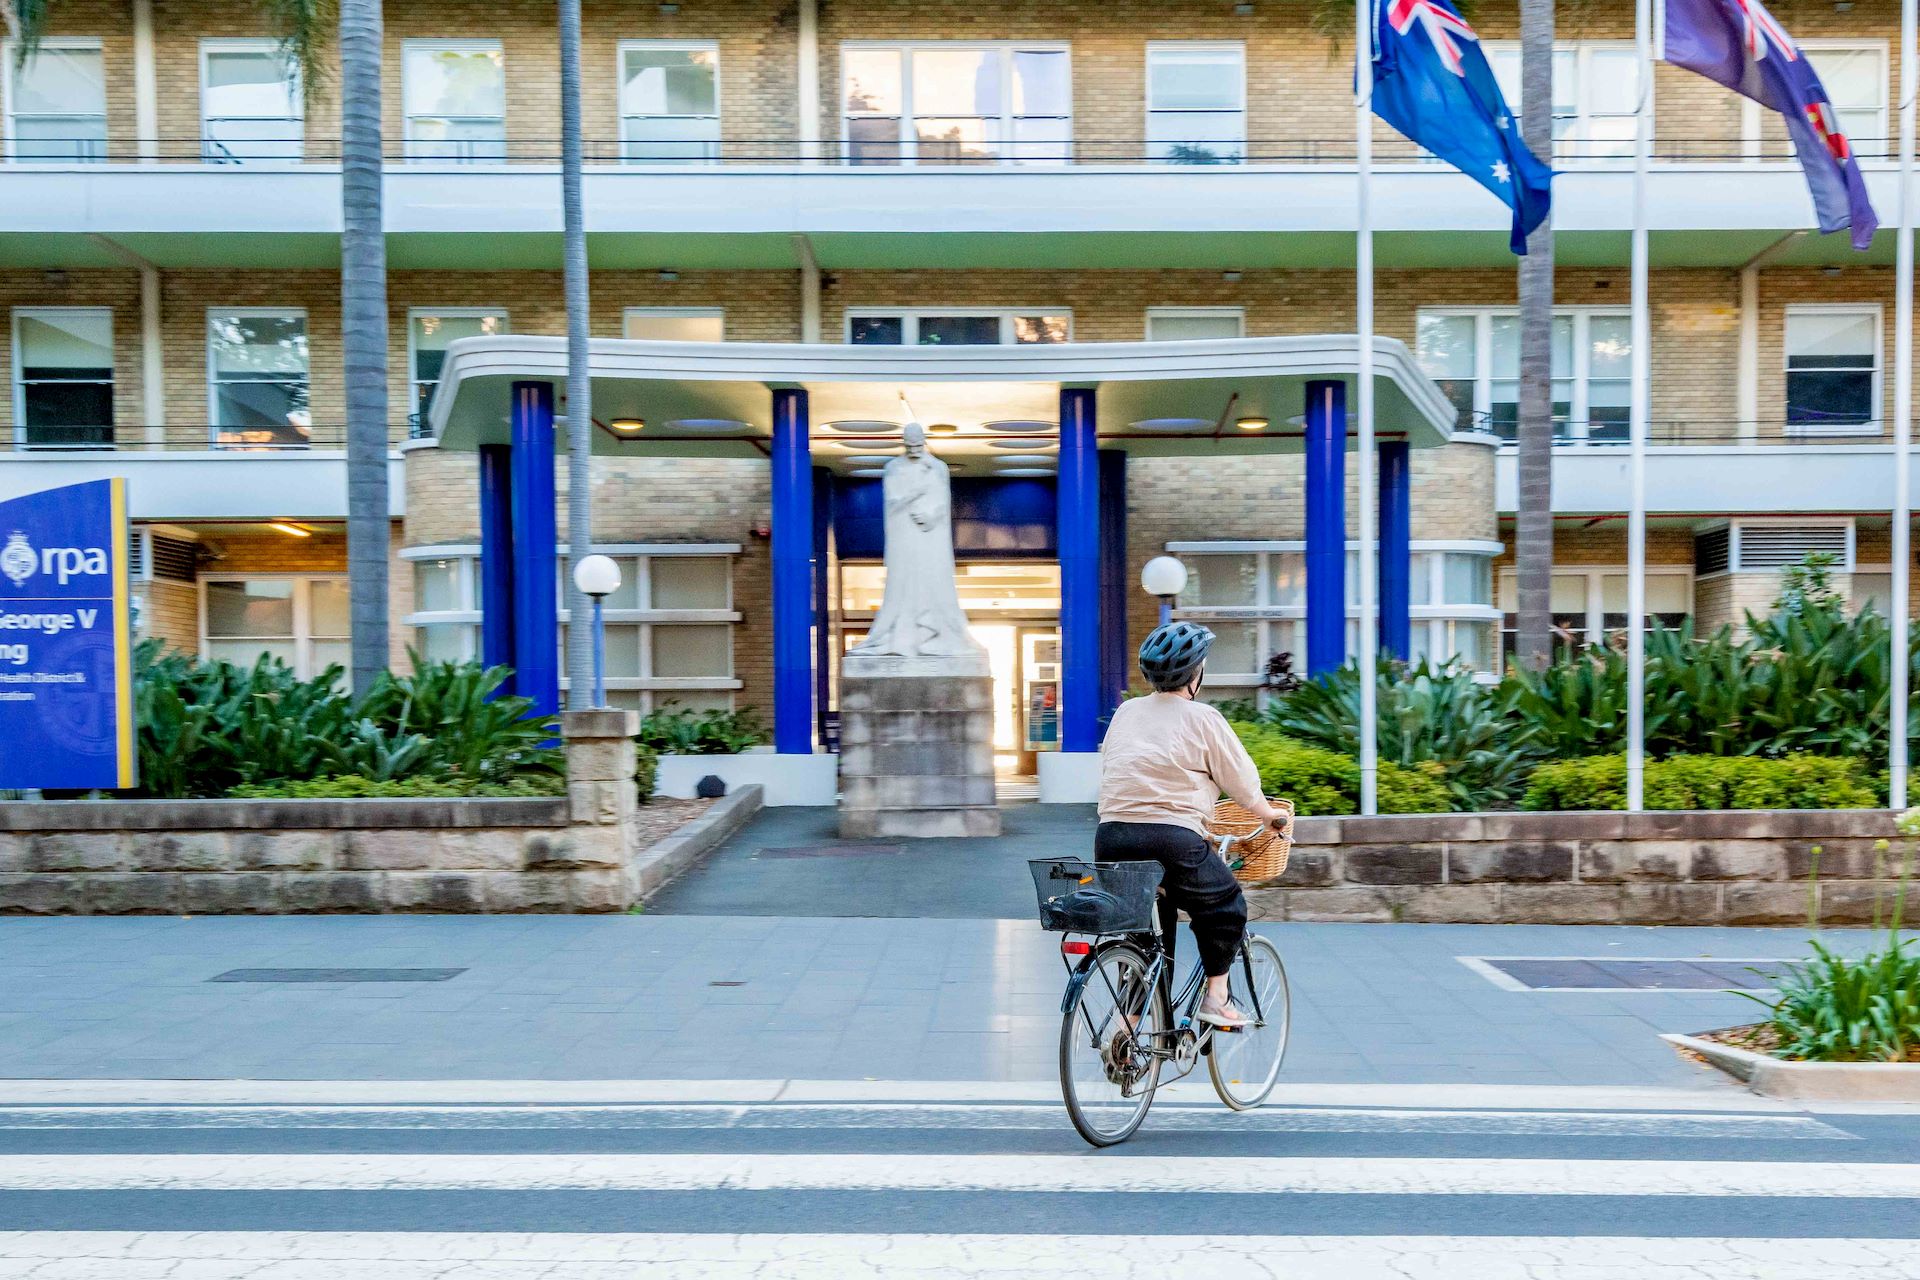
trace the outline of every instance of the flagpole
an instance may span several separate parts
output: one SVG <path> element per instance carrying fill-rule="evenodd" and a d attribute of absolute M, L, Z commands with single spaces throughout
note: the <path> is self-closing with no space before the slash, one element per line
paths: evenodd
<path fill-rule="evenodd" d="M 1373 0 L 1356 0 L 1356 74 L 1355 123 L 1357 171 L 1356 276 L 1357 487 L 1359 638 L 1359 729 L 1361 784 L 1360 809 L 1363 816 L 1377 814 L 1377 624 L 1375 616 L 1375 485 L 1373 233 L 1371 217 L 1373 49 L 1375 19 Z"/>
<path fill-rule="evenodd" d="M 1889 807 L 1906 809 L 1909 762 L 1908 724 L 1910 657 L 1909 623 L 1910 521 L 1910 455 L 1912 416 L 1914 271 L 1911 184 L 1915 142 L 1916 0 L 1901 0 L 1901 72 L 1896 243 L 1896 353 L 1894 427 L 1894 458 L 1895 495 L 1891 535 L 1891 653 L 1889 731 Z"/>
<path fill-rule="evenodd" d="M 1651 150 L 1652 0 L 1636 0 L 1636 61 L 1639 101 L 1637 105 L 1632 200 L 1630 307 L 1631 361 L 1629 444 L 1630 508 L 1628 526 L 1628 659 L 1626 780 L 1626 808 L 1631 813 L 1644 809 L 1644 787 L 1646 448 L 1650 402 L 1650 339 L 1648 277 L 1647 185 Z"/>

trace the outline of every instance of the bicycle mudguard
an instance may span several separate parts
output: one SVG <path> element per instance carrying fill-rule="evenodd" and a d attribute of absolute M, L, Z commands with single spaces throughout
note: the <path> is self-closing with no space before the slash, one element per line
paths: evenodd
<path fill-rule="evenodd" d="M 1104 941 L 1096 941 L 1092 949 L 1070 972 L 1060 1007 L 1063 1015 L 1071 1009 L 1075 999 L 1090 977 L 1095 963 L 1106 950 L 1124 946 L 1140 951 L 1139 947 L 1128 939 L 1115 937 Z M 1143 954 L 1143 958 L 1151 964 L 1151 958 Z"/>

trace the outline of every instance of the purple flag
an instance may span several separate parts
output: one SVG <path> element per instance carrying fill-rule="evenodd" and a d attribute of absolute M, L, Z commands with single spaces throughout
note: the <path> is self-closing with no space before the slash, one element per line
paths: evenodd
<path fill-rule="evenodd" d="M 1850 144 L 1838 127 L 1833 106 L 1810 62 L 1759 0 L 1666 0 L 1665 56 L 1668 61 L 1694 71 L 1781 114 L 1806 177 L 1822 233 L 1850 227 L 1854 249 L 1867 250 L 1878 222 Z"/>

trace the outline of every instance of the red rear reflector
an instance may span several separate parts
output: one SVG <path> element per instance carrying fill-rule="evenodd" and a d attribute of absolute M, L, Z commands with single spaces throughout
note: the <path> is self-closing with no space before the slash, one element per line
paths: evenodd
<path fill-rule="evenodd" d="M 1090 953 L 1092 944 L 1082 941 L 1062 941 L 1061 950 L 1063 955 L 1084 956 Z"/>

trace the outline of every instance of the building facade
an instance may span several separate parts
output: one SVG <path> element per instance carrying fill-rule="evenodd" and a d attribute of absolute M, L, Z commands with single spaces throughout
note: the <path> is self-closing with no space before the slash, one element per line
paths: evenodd
<path fill-rule="evenodd" d="M 586 3 L 582 51 L 595 337 L 908 346 L 1154 342 L 1352 332 L 1353 174 L 1348 65 L 1297 4 L 939 4 L 924 0 L 688 0 L 675 4 Z M 108 474 L 131 477 L 143 632 L 208 657 L 275 652 L 309 673 L 345 656 L 337 96 L 305 92 L 279 58 L 258 7 L 241 1 L 75 0 L 57 6 L 39 54 L 0 73 L 0 380 L 0 493 Z M 1712 629 L 1772 600 L 1783 565 L 1830 551 L 1856 604 L 1888 591 L 1891 235 L 1865 255 L 1813 233 L 1804 184 L 1775 125 L 1702 79 L 1662 66 L 1654 77 L 1650 610 Z M 558 47 L 551 5 L 390 4 L 385 48 L 395 660 L 480 653 L 480 510 L 474 456 L 439 447 L 427 425 L 449 344 L 462 338 L 565 332 L 559 266 Z M 1495 670 L 1510 626 L 1517 283 L 1501 205 L 1381 130 L 1376 331 L 1406 344 L 1458 411 L 1453 439 L 1412 455 L 1411 653 Z M 1556 78 L 1555 619 L 1570 639 L 1606 639 L 1625 613 L 1626 225 L 1633 104 L 1632 6 L 1609 2 L 1562 13 Z M 628 572 L 609 614 L 608 684 L 624 706 L 769 706 L 772 686 L 768 462 L 736 457 L 612 457 L 595 463 L 597 536 Z M 1177 608 L 1220 632 L 1214 688 L 1251 693 L 1274 653 L 1305 654 L 1305 471 L 1297 452 L 1132 458 L 1124 478 L 1126 574 L 1170 551 L 1194 571 Z M 991 494 L 1051 490 L 1057 423 L 999 461 L 956 471 L 984 505 L 979 540 L 960 565 L 963 598 L 997 665 L 1009 763 L 1056 744 L 1046 710 L 1058 690 L 1059 567 L 1043 513 Z M 1886 0 L 1778 9 L 1822 72 L 1883 211 L 1893 205 L 1889 145 L 1897 9 Z M 883 585 L 875 547 L 849 542 L 827 556 L 829 648 L 857 640 Z M 883 457 L 850 432 L 815 449 L 853 506 Z M 1483 5 L 1475 17 L 1501 76 L 1517 81 L 1516 10 Z M 1157 602 L 1131 590 L 1127 633 L 1151 626 Z M 1186 416 L 1225 425 L 1232 410 L 1196 402 Z M 1257 428 L 1285 438 L 1300 426 L 1279 416 Z"/>

